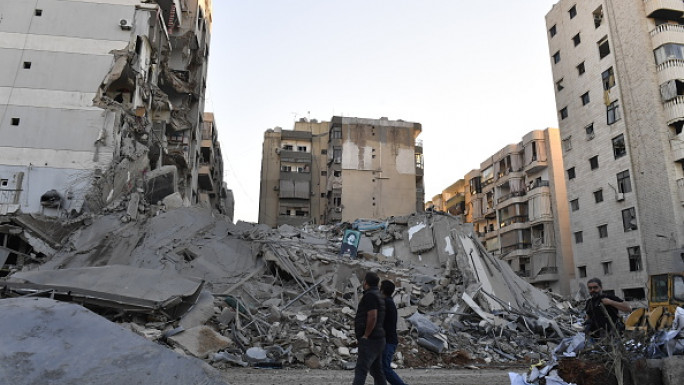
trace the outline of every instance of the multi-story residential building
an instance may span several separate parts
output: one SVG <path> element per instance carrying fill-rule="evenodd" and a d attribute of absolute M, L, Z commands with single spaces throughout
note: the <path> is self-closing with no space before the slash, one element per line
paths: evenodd
<path fill-rule="evenodd" d="M 566 294 L 570 291 L 569 282 L 574 270 L 569 225 L 559 130 L 552 128 L 533 131 L 524 136 L 522 142 L 507 146 L 480 164 L 480 168 L 469 172 L 464 178 L 463 211 L 465 221 L 473 224 L 475 233 L 489 252 L 508 262 L 519 275 L 535 286 L 549 289 Z M 457 193 L 449 198 L 461 202 L 461 196 Z M 447 189 L 458 191 L 459 181 Z"/>
<path fill-rule="evenodd" d="M 178 193 L 187 205 L 207 201 L 214 208 L 219 200 L 211 202 L 211 196 L 229 198 L 229 191 L 223 192 L 219 147 L 202 142 L 204 99 L 211 24 L 211 2 L 207 0 L 122 0 L 107 2 L 91 0 L 73 1 L 46 0 L 38 2 L 3 0 L 0 6 L 0 109 L 0 213 L 41 213 L 53 216 L 76 214 L 87 208 L 95 210 L 139 189 L 143 190 L 143 198 L 154 204 L 168 194 Z M 215 140 L 214 129 L 210 139 Z"/>
<path fill-rule="evenodd" d="M 566 175 L 577 283 L 582 283 L 594 276 L 602 279 L 604 288 L 628 299 L 644 299 L 648 275 L 684 269 L 684 166 L 684 137 L 681 133 L 684 121 L 684 28 L 681 24 L 684 13 L 684 2 L 672 0 L 560 0 L 546 16 L 548 38 Z"/>
<path fill-rule="evenodd" d="M 383 218 L 395 215 L 404 215 L 423 210 L 424 201 L 422 145 L 415 140 L 421 129 L 419 124 L 385 119 L 369 119 L 333 117 L 330 122 L 302 119 L 295 124 L 294 130 L 270 129 L 264 135 L 261 176 L 259 222 L 273 226 L 284 224 L 301 224 L 307 222 L 322 224 L 354 220 L 358 218 Z"/>
<path fill-rule="evenodd" d="M 405 215 L 424 210 L 424 170 L 422 142 L 416 140 L 422 129 L 420 124 L 400 120 L 355 118 L 351 117 L 332 117 L 328 150 L 328 181 L 326 222 L 352 221 L 358 218 L 385 218 L 390 216 Z"/>
<path fill-rule="evenodd" d="M 265 131 L 262 153 L 259 216 L 259 222 L 274 227 L 284 224 L 299 225 L 307 222 L 316 223 L 325 223 L 324 212 L 325 212 L 327 171 L 329 122 L 320 122 L 303 118 L 294 125 L 294 130 L 284 130 L 278 127 Z"/>
<path fill-rule="evenodd" d="M 220 143 L 218 140 L 218 132 L 213 113 L 205 112 L 203 117 L 200 146 L 200 158 L 198 164 L 198 204 L 217 210 L 233 219 L 234 211 L 234 199 L 231 191 L 223 180 L 224 166 Z"/>
<path fill-rule="evenodd" d="M 465 212 L 466 203 L 465 200 L 465 179 L 460 179 L 442 191 L 441 193 L 434 196 L 431 201 L 426 202 L 425 207 L 448 213 L 455 216 L 460 216 L 463 221 Z"/>

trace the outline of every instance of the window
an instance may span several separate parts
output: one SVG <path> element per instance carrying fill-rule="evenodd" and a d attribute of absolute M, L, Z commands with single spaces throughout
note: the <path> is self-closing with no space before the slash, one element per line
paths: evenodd
<path fill-rule="evenodd" d="M 307 146 L 298 146 L 297 149 L 298 152 L 307 152 Z"/>
<path fill-rule="evenodd" d="M 563 82 L 563 78 L 562 78 L 556 82 L 556 87 L 557 91 L 560 91 L 564 89 Z"/>
<path fill-rule="evenodd" d="M 9 180 L 7 179 L 0 179 L 0 187 L 4 187 L 8 186 L 8 184 Z"/>
<path fill-rule="evenodd" d="M 588 276 L 587 275 L 586 266 L 578 266 L 578 274 L 580 278 L 584 278 Z"/>
<path fill-rule="evenodd" d="M 578 75 L 581 75 L 585 73 L 585 67 L 584 62 L 582 62 L 576 66 L 578 73 Z"/>
<path fill-rule="evenodd" d="M 326 197 L 326 193 L 321 193 L 320 196 L 321 194 L 321 198 L 325 198 Z"/>
<path fill-rule="evenodd" d="M 571 211 L 578 211 L 579 209 L 579 203 L 578 199 L 575 199 L 570 201 Z"/>
<path fill-rule="evenodd" d="M 566 152 L 571 150 L 572 148 L 571 136 L 567 136 L 569 137 L 563 139 L 562 142 L 562 146 L 564 151 Z"/>
<path fill-rule="evenodd" d="M 613 69 L 611 66 L 610 68 L 602 73 L 602 77 L 603 87 L 604 90 L 608 90 L 614 86 L 615 84 L 615 79 Z"/>
<path fill-rule="evenodd" d="M 612 273 L 612 262 L 610 261 L 605 261 L 607 262 L 602 262 L 603 271 L 604 275 L 611 275 Z"/>
<path fill-rule="evenodd" d="M 610 54 L 610 49 L 609 42 L 607 38 L 608 37 L 605 37 L 597 43 L 600 59 L 604 58 L 605 57 Z"/>
<path fill-rule="evenodd" d="M 589 140 L 593 139 L 594 137 L 594 128 L 593 123 L 589 124 L 590 125 L 585 126 L 586 139 Z"/>
<path fill-rule="evenodd" d="M 679 60 L 684 59 L 684 45 L 673 43 L 668 43 L 661 46 L 654 50 L 656 65 L 659 65 L 671 60 Z"/>
<path fill-rule="evenodd" d="M 575 242 L 576 244 L 580 244 L 583 243 L 583 232 L 581 231 L 576 231 L 578 232 L 574 232 L 574 236 Z"/>
<path fill-rule="evenodd" d="M 592 12 L 593 16 L 595 28 L 598 28 L 602 24 L 603 14 L 602 6 L 600 6 L 594 11 Z"/>
<path fill-rule="evenodd" d="M 281 171 L 284 172 L 290 172 L 292 171 L 292 167 L 288 165 L 282 165 L 281 167 Z"/>
<path fill-rule="evenodd" d="M 575 46 L 579 45 L 581 41 L 580 36 L 580 34 L 578 33 L 572 38 L 574 45 Z"/>
<path fill-rule="evenodd" d="M 31 68 L 31 64 L 33 63 L 26 61 L 24 62 L 23 63 L 23 68 L 25 69 L 29 69 Z"/>
<path fill-rule="evenodd" d="M 595 203 L 598 203 L 603 202 L 604 198 L 603 200 L 602 188 L 601 190 L 594 191 L 593 194 L 595 201 Z"/>
<path fill-rule="evenodd" d="M 641 271 L 642 267 L 640 249 L 638 245 L 633 247 L 628 247 L 627 250 L 628 254 L 630 271 Z"/>
<path fill-rule="evenodd" d="M 634 207 L 622 210 L 622 215 L 624 231 L 626 232 L 638 229 L 636 215 Z"/>
<path fill-rule="evenodd" d="M 340 170 L 337 170 L 333 171 L 334 178 L 335 177 L 341 177 L 341 172 Z"/>
<path fill-rule="evenodd" d="M 20 118 L 11 118 L 11 125 L 16 126 L 18 126 L 20 123 Z"/>
<path fill-rule="evenodd" d="M 607 124 L 609 125 L 613 124 L 620 119 L 619 106 L 618 102 L 616 100 L 606 107 L 607 119 Z"/>
<path fill-rule="evenodd" d="M 673 276 L 673 298 L 676 300 L 680 301 L 684 301 L 684 279 L 680 276 Z"/>
<path fill-rule="evenodd" d="M 283 145 L 283 150 L 292 151 L 293 149 L 293 145 Z"/>
<path fill-rule="evenodd" d="M 342 150 L 340 147 L 336 147 L 334 148 L 333 149 L 333 159 L 334 163 L 341 163 Z"/>
<path fill-rule="evenodd" d="M 568 12 L 569 14 L 570 19 L 574 18 L 577 15 L 576 6 L 573 5 Z"/>
<path fill-rule="evenodd" d="M 559 111 L 561 120 L 566 119 L 568 117 L 568 113 L 567 108 L 566 106 Z"/>
<path fill-rule="evenodd" d="M 589 103 L 590 101 L 589 92 L 585 92 L 585 93 L 581 95 L 581 99 L 582 105 L 585 105 Z"/>
<path fill-rule="evenodd" d="M 591 170 L 594 170 L 599 168 L 598 155 L 595 156 L 589 159 L 590 166 Z"/>
<path fill-rule="evenodd" d="M 629 170 L 624 171 L 617 174 L 617 178 L 618 192 L 621 193 L 627 193 L 631 192 L 631 184 Z"/>
<path fill-rule="evenodd" d="M 321 176 L 327 176 L 327 171 L 325 170 L 323 171 L 321 171 Z"/>
<path fill-rule="evenodd" d="M 35 9 L 34 11 L 34 15 L 39 17 L 42 16 L 42 11 L 43 13 L 42 9 Z"/>
<path fill-rule="evenodd" d="M 567 175 L 569 180 L 574 179 L 576 175 L 575 174 L 575 169 L 574 167 L 567 169 Z"/>
<path fill-rule="evenodd" d="M 633 288 L 623 289 L 623 297 L 625 301 L 632 301 L 645 300 L 646 298 L 645 291 L 643 287 L 639 288 Z"/>
<path fill-rule="evenodd" d="M 552 57 L 553 59 L 554 64 L 556 64 L 560 62 L 560 52 L 558 51 L 555 53 L 554 53 Z"/>
<path fill-rule="evenodd" d="M 599 238 L 605 238 L 608 236 L 607 225 L 608 224 L 604 224 L 597 227 L 599 236 Z"/>
<path fill-rule="evenodd" d="M 322 149 L 321 151 L 321 155 L 327 155 L 327 149 Z"/>
<path fill-rule="evenodd" d="M 557 32 L 556 25 L 553 25 L 549 30 L 550 37 L 554 37 L 555 36 Z"/>
<path fill-rule="evenodd" d="M 620 135 L 612 139 L 614 158 L 617 159 L 625 155 L 626 155 L 626 149 L 624 140 L 624 136 L 625 135 L 621 134 Z"/>
<path fill-rule="evenodd" d="M 334 139 L 341 139 L 342 137 L 342 132 L 341 128 L 337 127 L 332 129 L 332 133 L 331 138 Z"/>

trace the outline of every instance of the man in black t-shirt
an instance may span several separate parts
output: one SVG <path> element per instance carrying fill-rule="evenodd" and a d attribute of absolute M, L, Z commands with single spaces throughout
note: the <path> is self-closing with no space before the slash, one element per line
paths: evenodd
<path fill-rule="evenodd" d="M 376 273 L 370 272 L 366 274 L 363 283 L 364 293 L 359 303 L 355 318 L 355 332 L 358 343 L 358 352 L 353 385 L 364 385 L 367 376 L 369 372 L 373 378 L 375 385 L 386 385 L 386 380 L 382 368 L 382 355 L 385 344 L 385 333 L 383 327 L 385 315 L 385 305 L 378 288 L 379 278 Z"/>
<path fill-rule="evenodd" d="M 603 337 L 612 327 L 608 317 L 606 317 L 606 311 L 613 325 L 619 324 L 619 318 L 618 311 L 628 312 L 631 311 L 630 306 L 621 299 L 611 294 L 606 294 L 602 292 L 602 284 L 600 279 L 596 278 L 592 278 L 587 283 L 587 287 L 591 296 L 587 301 L 585 307 L 586 315 L 585 330 L 588 336 L 594 338 Z"/>
<path fill-rule="evenodd" d="M 397 309 L 392 297 L 395 289 L 394 283 L 388 280 L 383 280 L 380 286 L 380 290 L 384 298 L 385 308 L 385 318 L 383 326 L 386 335 L 385 339 L 386 343 L 382 359 L 383 369 L 387 382 L 392 385 L 406 385 L 396 372 L 392 369 L 391 365 L 392 359 L 398 345 L 398 337 L 396 327 L 398 316 Z"/>

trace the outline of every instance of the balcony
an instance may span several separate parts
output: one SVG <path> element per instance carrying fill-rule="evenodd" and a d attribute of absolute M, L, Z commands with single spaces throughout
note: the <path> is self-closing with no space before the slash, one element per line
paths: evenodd
<path fill-rule="evenodd" d="M 684 160 L 684 133 L 675 136 L 670 138 L 670 144 L 672 155 L 673 160 L 678 162 Z"/>
<path fill-rule="evenodd" d="M 528 216 L 526 215 L 516 215 L 518 216 L 513 216 L 508 218 L 504 220 L 500 223 L 500 227 L 501 229 L 505 228 L 514 224 L 518 224 L 527 223 L 528 221 Z M 516 226 L 517 229 L 521 226 Z M 511 229 L 506 229 L 507 231 Z"/>
<path fill-rule="evenodd" d="M 681 18 L 684 13 L 684 3 L 680 0 L 644 0 L 645 11 L 647 16 L 651 18 L 658 19 L 677 20 Z"/>
<path fill-rule="evenodd" d="M 531 243 L 527 242 L 521 242 L 519 243 L 514 244 L 507 246 L 505 246 L 501 248 L 502 254 L 513 253 L 517 251 L 526 251 L 524 252 L 525 256 L 527 254 L 526 250 L 530 249 L 532 247 Z"/>
<path fill-rule="evenodd" d="M 527 194 L 526 193 L 525 191 L 521 191 L 517 192 L 512 192 L 508 193 L 497 199 L 497 204 L 501 204 L 509 199 L 517 197 L 523 197 Z"/>
<path fill-rule="evenodd" d="M 677 186 L 680 202 L 684 207 L 684 178 L 682 178 L 677 180 Z"/>
<path fill-rule="evenodd" d="M 520 277 L 527 278 L 525 277 L 530 277 L 531 273 L 530 270 L 520 270 L 515 273 Z"/>
<path fill-rule="evenodd" d="M 214 191 L 214 185 L 210 166 L 207 164 L 201 164 L 198 168 L 198 184 L 201 189 L 209 191 Z"/>
<path fill-rule="evenodd" d="M 684 119 L 684 96 L 680 95 L 669 101 L 664 104 L 665 115 L 668 125 Z"/>
<path fill-rule="evenodd" d="M 496 210 L 492 207 L 486 207 L 485 210 L 484 217 L 487 218 L 495 218 L 496 216 Z"/>
<path fill-rule="evenodd" d="M 653 29 L 650 33 L 651 39 L 652 37 L 653 47 L 659 47 L 666 43 L 677 43 L 681 42 L 684 38 L 684 26 L 680 25 L 668 24 L 661 24 Z"/>
<path fill-rule="evenodd" d="M 684 79 L 684 60 L 672 58 L 656 66 L 657 75 L 659 84 L 662 84 L 675 79 Z"/>
<path fill-rule="evenodd" d="M 524 171 L 529 174 L 532 174 L 540 171 L 548 166 L 548 162 L 546 159 L 542 160 L 541 160 L 537 157 L 533 157 L 530 163 L 529 163 L 524 167 Z"/>
<path fill-rule="evenodd" d="M 538 274 L 529 281 L 531 283 L 535 283 L 552 282 L 560 280 L 559 279 L 558 267 L 544 267 L 539 270 Z"/>

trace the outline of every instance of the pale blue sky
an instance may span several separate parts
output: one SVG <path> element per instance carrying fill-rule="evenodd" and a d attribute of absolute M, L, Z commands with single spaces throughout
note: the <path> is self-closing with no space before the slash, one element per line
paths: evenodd
<path fill-rule="evenodd" d="M 292 130 L 294 120 L 303 117 L 327 120 L 336 115 L 370 118 L 384 117 L 422 123 L 423 131 L 420 137 L 424 143 L 426 199 L 431 198 L 507 144 L 516 143 L 530 130 L 558 127 L 544 16 L 558 0 L 486 1 L 433 0 L 214 0 L 212 40 L 209 69 L 207 110 L 215 113 L 224 159 L 226 182 L 236 196 L 235 220 L 257 221 L 261 154 L 264 130 L 277 126 Z"/>

